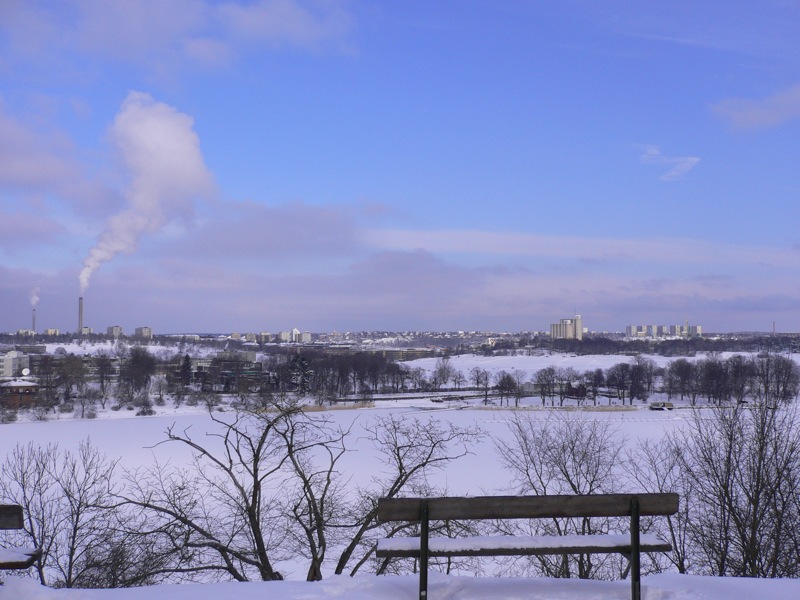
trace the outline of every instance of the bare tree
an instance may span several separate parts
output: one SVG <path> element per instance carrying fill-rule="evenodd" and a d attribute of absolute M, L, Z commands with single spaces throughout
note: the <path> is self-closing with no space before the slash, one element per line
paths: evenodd
<path fill-rule="evenodd" d="M 800 380 L 800 368 L 793 360 L 777 354 L 763 353 L 753 359 L 753 369 L 754 376 L 752 381 L 751 394 L 756 401 L 766 401 L 775 404 L 788 402 L 797 397 Z"/>
<path fill-rule="evenodd" d="M 709 402 L 720 404 L 727 400 L 730 396 L 730 391 L 728 373 L 725 363 L 721 358 L 718 353 L 710 353 L 707 357 L 696 365 L 701 393 L 706 396 Z"/>
<path fill-rule="evenodd" d="M 678 440 L 684 449 L 684 468 L 691 478 L 694 489 L 691 529 L 694 544 L 699 549 L 697 562 L 701 572 L 719 576 L 727 575 L 757 577 L 798 577 L 800 566 L 796 558 L 800 545 L 797 534 L 800 529 L 800 422 L 794 405 L 775 406 L 775 399 L 756 400 L 750 407 L 714 408 L 710 417 L 696 414 L 689 429 Z"/>
<path fill-rule="evenodd" d="M 350 574 L 354 575 L 374 554 L 377 531 L 390 535 L 377 520 L 377 500 L 382 497 L 395 497 L 404 492 L 420 495 L 430 495 L 434 491 L 428 481 L 429 474 L 470 453 L 470 448 L 482 435 L 478 429 L 460 427 L 431 420 L 408 419 L 395 415 L 377 419 L 364 427 L 368 438 L 378 454 L 385 468 L 383 476 L 374 477 L 370 485 L 356 490 L 356 499 L 348 511 L 351 522 L 348 542 L 341 553 L 335 569 L 336 574 L 343 574 L 354 557 L 358 553 L 356 563 L 350 567 Z"/>
<path fill-rule="evenodd" d="M 325 416 L 314 419 L 289 419 L 276 430 L 284 445 L 294 476 L 291 488 L 286 495 L 288 512 L 297 526 L 300 535 L 295 534 L 296 546 L 310 561 L 307 577 L 307 581 L 317 581 L 323 578 L 322 570 L 331 532 L 337 531 L 342 512 L 343 495 L 341 478 L 335 467 L 346 451 L 345 440 L 350 432 L 334 426 Z M 289 528 L 290 535 L 296 530 Z"/>
<path fill-rule="evenodd" d="M 477 366 L 470 369 L 470 380 L 477 389 L 483 390 L 484 396 L 484 404 L 488 404 L 488 393 L 490 385 L 490 375 L 487 370 Z"/>
<path fill-rule="evenodd" d="M 674 394 L 679 394 L 682 401 L 687 395 L 691 398 L 692 405 L 695 404 L 697 389 L 696 365 L 684 358 L 680 358 L 672 361 L 668 364 L 666 373 L 668 393 L 670 397 Z"/>
<path fill-rule="evenodd" d="M 445 386 L 452 377 L 454 373 L 454 369 L 451 364 L 450 358 L 446 356 L 437 359 L 435 369 L 431 376 L 431 382 L 435 390 L 437 390 Z"/>
<path fill-rule="evenodd" d="M 597 368 L 594 370 L 587 370 L 584 374 L 584 381 L 591 391 L 594 405 L 597 405 L 597 397 L 601 388 L 605 383 L 605 373 L 601 368 Z"/>
<path fill-rule="evenodd" d="M 573 368 L 568 367 L 566 368 L 558 368 L 554 370 L 555 385 L 559 398 L 560 406 L 563 406 L 564 401 L 572 387 L 572 382 L 578 379 L 579 375 Z"/>
<path fill-rule="evenodd" d="M 644 401 L 650 396 L 652 391 L 654 375 L 656 364 L 652 359 L 637 355 L 634 359 L 630 369 L 629 393 L 632 402 L 634 398 Z"/>
<path fill-rule="evenodd" d="M 542 403 L 544 407 L 546 398 L 554 396 L 554 390 L 556 382 L 556 372 L 555 367 L 550 366 L 540 370 L 535 375 L 535 383 L 538 388 Z"/>
<path fill-rule="evenodd" d="M 107 559 L 102 550 L 102 539 L 113 529 L 112 524 L 115 520 L 113 500 L 113 484 L 116 461 L 109 460 L 87 441 L 82 441 L 76 451 L 61 451 L 57 445 L 38 446 L 16 446 L 0 468 L 0 498 L 23 506 L 26 521 L 23 536 L 30 545 L 42 548 L 42 554 L 34 566 L 41 584 L 63 587 L 86 587 L 91 585 L 91 578 L 86 577 L 90 570 Z"/>
<path fill-rule="evenodd" d="M 466 378 L 462 371 L 458 370 L 454 370 L 454 372 L 451 378 L 454 386 L 456 390 L 460 390 L 466 382 Z"/>
<path fill-rule="evenodd" d="M 62 390 L 64 402 L 68 402 L 72 399 L 73 389 L 80 393 L 86 381 L 86 371 L 82 357 L 73 354 L 69 354 L 62 359 L 57 365 L 57 375 L 58 387 Z"/>
<path fill-rule="evenodd" d="M 58 450 L 57 446 L 52 444 L 41 448 L 30 443 L 26 446 L 17 445 L 7 457 L 0 468 L 0 499 L 4 502 L 22 505 L 25 517 L 24 530 L 17 532 L 2 532 L 3 537 L 11 537 L 16 543 L 42 549 L 42 554 L 34 565 L 37 576 L 42 586 L 49 583 L 47 569 L 54 560 L 54 549 L 57 545 L 56 538 L 62 516 L 59 507 L 59 493 L 57 483 L 53 476 L 57 462 Z"/>
<path fill-rule="evenodd" d="M 58 394 L 59 376 L 59 371 L 56 360 L 50 355 L 43 355 L 40 360 L 36 370 L 36 374 L 40 387 L 37 403 L 42 410 L 55 409 L 59 402 Z"/>
<path fill-rule="evenodd" d="M 752 362 L 746 359 L 746 357 L 737 354 L 730 357 L 725 361 L 725 366 L 729 392 L 731 397 L 738 404 L 742 404 L 752 386 L 752 382 L 754 375 L 754 366 Z"/>
<path fill-rule="evenodd" d="M 102 398 L 102 393 L 98 388 L 88 385 L 86 385 L 77 395 L 76 400 L 80 408 L 80 418 L 85 418 L 93 414 L 93 411 L 96 405 Z"/>
<path fill-rule="evenodd" d="M 95 359 L 97 378 L 100 385 L 100 389 L 102 393 L 102 401 L 103 408 L 105 408 L 107 385 L 110 378 L 113 372 L 113 362 L 111 354 L 106 351 L 98 353 Z"/>
<path fill-rule="evenodd" d="M 630 390 L 631 384 L 631 374 L 632 368 L 629 363 L 618 363 L 608 369 L 606 380 L 609 387 L 615 389 L 617 396 L 624 406 L 626 396 Z"/>
<path fill-rule="evenodd" d="M 180 470 L 159 466 L 126 474 L 129 487 L 125 501 L 144 510 L 150 515 L 153 530 L 172 546 L 176 561 L 170 568 L 172 572 L 189 576 L 201 572 L 242 581 L 258 578 L 265 581 L 283 578 L 274 565 L 277 560 L 304 553 L 310 560 L 308 579 L 321 578 L 321 564 L 326 552 L 328 531 L 334 523 L 339 485 L 335 466 L 344 451 L 343 441 L 347 433 L 333 426 L 324 416 L 303 411 L 299 403 L 287 395 L 262 396 L 260 405 L 251 404 L 229 419 L 209 414 L 217 429 L 202 438 L 170 428 L 164 443 L 178 443 L 190 449 L 194 456 L 194 470 Z"/>
<path fill-rule="evenodd" d="M 678 512 L 674 515 L 643 521 L 645 529 L 670 542 L 673 550 L 668 554 L 655 553 L 649 557 L 654 570 L 659 571 L 667 569 L 669 563 L 677 569 L 679 573 L 688 573 L 692 568 L 695 545 L 691 533 L 692 508 L 695 504 L 696 493 L 692 478 L 685 468 L 685 448 L 679 437 L 671 436 L 657 442 L 646 440 L 640 442 L 636 448 L 628 451 L 628 460 L 631 467 L 627 471 L 631 484 L 644 491 L 657 493 L 674 492 L 679 494 L 680 504 Z"/>
<path fill-rule="evenodd" d="M 427 382 L 425 372 L 422 368 L 417 367 L 412 369 L 409 373 L 409 377 L 411 382 L 412 388 L 415 390 L 421 390 L 425 386 Z"/>
<path fill-rule="evenodd" d="M 514 392 L 515 406 L 519 407 L 521 399 L 524 393 L 524 387 L 527 376 L 527 371 L 519 369 L 512 369 L 511 374 L 514 380 Z"/>
<path fill-rule="evenodd" d="M 623 441 L 616 430 L 605 422 L 556 413 L 544 419 L 517 413 L 508 421 L 511 437 L 494 439 L 501 462 L 511 474 L 514 486 L 518 493 L 542 495 L 551 494 L 589 494 L 615 491 L 620 481 L 618 458 Z M 620 564 L 614 557 L 605 557 L 596 562 L 595 556 L 582 554 L 577 556 L 545 556 L 533 558 L 538 571 L 552 577 L 569 577 L 592 578 L 608 576 L 610 570 L 620 570 Z M 581 518 L 575 519 L 534 520 L 526 525 L 536 534 L 565 535 L 579 533 L 601 533 L 609 530 L 609 520 Z M 513 533 L 519 525 L 511 523 L 504 532 Z"/>
<path fill-rule="evenodd" d="M 498 394 L 500 401 L 500 405 L 502 405 L 504 399 L 508 405 L 508 398 L 516 394 L 517 384 L 513 375 L 504 370 L 496 372 L 494 377 L 495 383 L 495 388 Z"/>
<path fill-rule="evenodd" d="M 129 355 L 122 361 L 120 373 L 120 381 L 130 386 L 135 394 L 146 389 L 156 369 L 156 359 L 146 348 L 139 346 L 135 346 L 130 349 Z"/>

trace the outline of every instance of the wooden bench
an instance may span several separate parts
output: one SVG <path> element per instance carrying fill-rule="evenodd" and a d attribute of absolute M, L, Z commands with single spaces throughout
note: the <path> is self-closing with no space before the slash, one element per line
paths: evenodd
<path fill-rule="evenodd" d="M 0 570 L 10 570 L 27 569 L 38 559 L 41 554 L 41 549 L 25 548 L 8 549 L 4 548 L 0 548 Z M 0 530 L 10 530 L 23 529 L 24 525 L 22 507 L 18 505 L 0 505 Z"/>
<path fill-rule="evenodd" d="M 586 554 L 603 553 L 622 553 L 630 562 L 632 600 L 641 600 L 640 552 L 670 552 L 672 546 L 654 535 L 640 534 L 640 516 L 672 515 L 678 511 L 678 495 L 674 493 L 638 494 L 567 495 L 547 496 L 503 496 L 378 499 L 378 519 L 382 522 L 410 521 L 420 523 L 420 537 L 385 538 L 378 541 L 376 555 L 381 558 L 409 557 L 418 559 L 420 573 L 419 600 L 427 600 L 428 557 Z M 457 538 L 429 537 L 430 521 L 508 519 L 579 518 L 577 517 L 630 517 L 630 534 L 551 536 L 488 536 Z"/>

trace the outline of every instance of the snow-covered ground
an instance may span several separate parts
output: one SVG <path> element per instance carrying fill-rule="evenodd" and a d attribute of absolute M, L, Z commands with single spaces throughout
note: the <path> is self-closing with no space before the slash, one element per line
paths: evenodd
<path fill-rule="evenodd" d="M 487 356 L 471 354 L 459 355 L 450 357 L 450 365 L 468 377 L 471 368 L 478 367 L 493 373 L 503 370 L 509 371 L 522 370 L 532 376 L 538 371 L 547 367 L 571 368 L 579 373 L 600 368 L 605 370 L 619 363 L 632 363 L 635 357 L 626 355 L 582 355 L 541 351 L 534 355 Z M 409 367 L 418 367 L 430 372 L 435 369 L 439 358 L 426 358 L 402 363 Z M 652 360 L 658 367 L 665 367 L 671 362 L 680 358 L 646 354 L 641 357 Z M 722 352 L 717 355 L 723 360 L 740 353 L 747 358 L 753 355 L 746 353 Z M 684 358 L 692 362 L 708 358 L 706 353 L 698 353 L 694 356 Z M 795 354 L 791 357 L 800 364 L 800 356 Z"/>
<path fill-rule="evenodd" d="M 416 576 L 376 576 L 365 575 L 356 577 L 338 576 L 312 583 L 291 581 L 274 582 L 224 583 L 197 585 L 163 586 L 110 590 L 49 589 L 40 586 L 30 579 L 10 578 L 0 590 L 0 600 L 218 600 L 223 597 L 241 600 L 326 600 L 337 598 L 352 600 L 415 600 L 418 596 L 418 581 Z M 626 581 L 611 582 L 568 579 L 525 578 L 476 578 L 430 573 L 429 600 L 623 600 L 630 597 L 630 583 Z M 751 600 L 762 598 L 785 600 L 800 598 L 800 580 L 779 580 L 718 578 L 671 574 L 645 576 L 642 581 L 642 600 Z"/>
<path fill-rule="evenodd" d="M 339 467 L 357 483 L 365 483 L 382 467 L 368 441 L 357 431 L 376 417 L 390 413 L 409 418 L 437 420 L 463 426 L 479 426 L 488 435 L 472 447 L 472 453 L 436 475 L 436 483 L 455 496 L 509 493 L 510 475 L 502 469 L 492 439 L 509 434 L 506 423 L 512 412 L 506 408 L 486 408 L 479 401 L 466 405 L 457 402 L 434 404 L 426 399 L 411 399 L 396 401 L 378 401 L 366 409 L 357 405 L 327 413 L 334 421 L 355 431 L 348 443 L 349 452 Z M 136 417 L 132 411 L 100 411 L 98 419 L 82 420 L 60 415 L 58 419 L 40 422 L 24 421 L 0 426 L 0 457 L 4 457 L 18 443 L 46 444 L 53 442 L 71 450 L 87 437 L 98 449 L 128 468 L 168 461 L 179 464 L 191 459 L 181 444 L 157 444 L 165 438 L 165 430 L 174 424 L 177 430 L 188 430 L 199 437 L 215 427 L 203 406 L 174 408 L 169 401 L 152 417 Z M 329 577 L 317 584 L 300 581 L 305 573 L 303 565 L 280 565 L 289 582 L 164 586 L 125 590 L 54 590 L 37 586 L 33 580 L 10 578 L 0 590 L 0 600 L 114 600 L 213 599 L 228 596 L 240 599 L 307 600 L 341 597 L 351 600 L 416 598 L 417 578 L 412 576 L 389 576 Z M 477 578 L 431 573 L 430 599 L 508 598 L 629 598 L 629 583 L 566 580 Z M 644 578 L 644 598 L 650 600 L 696 598 L 735 600 L 763 597 L 800 598 L 800 581 L 739 580 L 663 574 Z M 600 410 L 591 407 L 575 412 L 575 417 L 601 421 L 614 430 L 632 448 L 639 439 L 657 440 L 670 431 L 684 426 L 691 415 L 690 410 L 650 411 L 640 402 L 632 408 L 613 407 Z M 461 356 L 452 358 L 451 365 L 467 374 L 474 365 L 492 371 L 520 369 L 532 374 L 548 366 L 571 367 L 579 371 L 602 368 L 630 359 L 622 356 L 587 356 L 549 355 L 504 357 Z M 534 418 L 547 419 L 552 410 L 542 410 L 537 398 L 527 403 Z M 436 359 L 424 359 L 408 364 L 429 370 L 435 368 Z M 661 365 L 669 360 L 653 357 Z"/>

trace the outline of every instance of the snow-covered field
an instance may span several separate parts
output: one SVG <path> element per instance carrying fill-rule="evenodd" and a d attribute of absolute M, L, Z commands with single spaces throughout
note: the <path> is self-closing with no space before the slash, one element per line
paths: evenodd
<path fill-rule="evenodd" d="M 352 600 L 415 600 L 418 596 L 418 582 L 415 576 L 364 576 L 355 577 L 339 576 L 312 583 L 288 581 L 264 583 L 260 582 L 148 587 L 112 590 L 53 590 L 36 585 L 32 580 L 10 579 L 0 590 L 0 600 L 217 600 L 224 598 L 243 600 L 325 600 L 337 598 Z M 533 578 L 529 579 L 457 577 L 431 573 L 429 583 L 429 600 L 623 600 L 630 597 L 630 584 L 626 581 L 607 582 L 582 580 Z M 717 578 L 670 574 L 662 574 L 642 578 L 642 600 L 752 600 L 762 598 L 787 600 L 800 598 L 800 580 L 782 580 Z"/>
<path fill-rule="evenodd" d="M 468 376 L 470 370 L 475 367 L 479 367 L 493 373 L 502 370 L 510 371 L 515 370 L 524 370 L 531 376 L 537 371 L 552 366 L 558 368 L 572 368 L 581 373 L 588 370 L 594 370 L 598 368 L 607 369 L 618 363 L 632 361 L 632 357 L 616 355 L 579 355 L 543 352 L 532 356 L 487 356 L 470 354 L 451 357 L 450 362 L 453 367 L 461 371 Z M 436 366 L 437 358 L 426 358 L 404 363 L 408 366 L 419 367 L 431 372 Z M 665 366 L 672 358 L 655 355 L 645 355 L 661 366 Z M 695 358 L 703 358 L 702 354 Z"/>
<path fill-rule="evenodd" d="M 368 408 L 355 407 L 329 411 L 330 417 L 344 427 L 353 426 L 346 458 L 340 466 L 353 483 L 365 483 L 381 466 L 367 440 L 358 434 L 358 428 L 376 417 L 390 413 L 410 418 L 438 420 L 464 426 L 478 426 L 489 435 L 472 447 L 472 453 L 437 474 L 437 483 L 454 495 L 477 495 L 509 492 L 510 475 L 501 468 L 492 438 L 508 435 L 506 423 L 511 409 L 454 403 L 433 404 L 423 399 L 379 402 Z M 172 408 L 155 406 L 158 415 L 137 418 L 132 411 L 102 412 L 96 420 L 65 418 L 41 422 L 22 421 L 0 426 L 0 457 L 4 457 L 18 443 L 46 444 L 56 442 L 64 448 L 75 448 L 79 442 L 89 437 L 93 445 L 128 468 L 168 461 L 179 464 L 191 458 L 180 444 L 158 444 L 165 436 L 165 430 L 174 424 L 177 430 L 189 429 L 198 437 L 214 427 L 203 407 Z M 342 597 L 352 600 L 416 598 L 417 578 L 412 576 L 389 576 L 329 577 L 318 583 L 303 583 L 304 567 L 287 565 L 282 571 L 289 581 L 264 583 L 167 586 L 122 590 L 54 590 L 40 587 L 31 580 L 10 578 L 0 590 L 0 600 L 153 600 L 190 598 L 201 600 L 230 596 L 239 599 L 309 600 Z M 447 576 L 431 573 L 430 598 L 629 598 L 628 581 L 607 582 L 535 579 L 506 579 Z M 778 598 L 800 598 L 800 581 L 739 580 L 663 574 L 644 578 L 644 598 L 651 600 L 700 598 L 734 600 L 767 596 Z M 691 410 L 649 411 L 640 402 L 632 408 L 609 410 L 586 409 L 574 412 L 575 417 L 597 420 L 616 430 L 630 448 L 640 439 L 659 439 L 669 431 L 687 424 Z M 472 356 L 453 357 L 451 365 L 467 374 L 474 365 L 492 371 L 520 369 L 532 374 L 548 366 L 571 367 L 579 371 L 609 367 L 628 358 L 619 356 L 549 356 L 488 357 Z M 530 415 L 545 420 L 552 412 L 538 408 L 539 399 L 530 399 Z M 425 359 L 408 364 L 433 370 L 435 359 Z M 668 360 L 653 356 L 662 365 Z"/>

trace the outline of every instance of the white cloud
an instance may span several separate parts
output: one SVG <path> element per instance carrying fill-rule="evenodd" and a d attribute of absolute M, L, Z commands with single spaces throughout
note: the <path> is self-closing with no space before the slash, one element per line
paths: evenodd
<path fill-rule="evenodd" d="M 661 151 L 659 146 L 655 145 L 648 145 L 644 147 L 643 152 L 640 157 L 641 164 L 651 164 L 668 166 L 670 168 L 659 178 L 664 181 L 673 181 L 681 178 L 694 168 L 700 161 L 700 157 L 685 156 L 675 157 L 664 155 Z"/>
<path fill-rule="evenodd" d="M 726 99 L 712 106 L 712 110 L 718 115 L 729 122 L 735 127 L 742 129 L 756 129 L 776 126 L 800 117 L 800 83 L 787 89 L 774 94 L 765 98 L 755 100 L 739 98 Z"/>
<path fill-rule="evenodd" d="M 112 139 L 120 151 L 130 176 L 130 182 L 126 195 L 128 207 L 110 219 L 97 243 L 89 252 L 80 275 L 81 289 L 85 289 L 93 272 L 102 264 L 121 252 L 129 253 L 135 250 L 141 235 L 159 230 L 172 219 L 191 214 L 193 198 L 209 195 L 214 186 L 212 177 L 205 165 L 191 118 L 143 93 L 131 92 L 126 99 L 111 129 Z"/>

